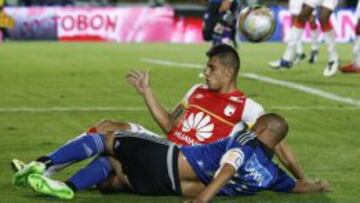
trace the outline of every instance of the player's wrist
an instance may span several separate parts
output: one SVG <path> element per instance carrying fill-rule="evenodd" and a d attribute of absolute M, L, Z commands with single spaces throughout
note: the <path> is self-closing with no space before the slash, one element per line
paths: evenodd
<path fill-rule="evenodd" d="M 152 94 L 152 90 L 150 86 L 147 86 L 143 88 L 142 91 L 142 95 L 145 97 L 151 96 Z"/>

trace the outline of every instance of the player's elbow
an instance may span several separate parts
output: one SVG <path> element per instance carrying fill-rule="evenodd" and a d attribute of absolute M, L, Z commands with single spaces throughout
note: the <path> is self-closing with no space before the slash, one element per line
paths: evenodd
<path fill-rule="evenodd" d="M 173 126 L 171 122 L 167 122 L 169 123 L 164 123 L 166 124 L 162 125 L 162 128 L 165 134 L 166 132 L 166 134 L 170 133 L 173 128 Z"/>

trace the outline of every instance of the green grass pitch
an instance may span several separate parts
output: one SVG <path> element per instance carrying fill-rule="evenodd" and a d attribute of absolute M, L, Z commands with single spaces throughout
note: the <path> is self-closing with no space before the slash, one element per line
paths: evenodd
<path fill-rule="evenodd" d="M 27 189 L 17 189 L 11 183 L 13 175 L 8 163 L 13 158 L 29 161 L 52 150 L 85 130 L 100 120 L 106 118 L 139 123 L 156 132 L 161 132 L 145 108 L 142 99 L 124 79 L 127 72 L 132 69 L 150 70 L 151 84 L 160 100 L 169 109 L 175 105 L 192 85 L 202 81 L 197 77 L 200 70 L 177 67 L 167 67 L 141 62 L 142 57 L 185 63 L 205 64 L 206 58 L 204 54 L 209 45 L 147 44 L 81 43 L 36 42 L 9 42 L 0 45 L 0 202 L 59 202 L 53 199 L 41 197 Z M 290 124 L 290 132 L 287 138 L 309 177 L 326 179 L 331 183 L 333 191 L 325 194 L 290 195 L 265 192 L 253 197 L 217 198 L 215 202 L 281 203 L 308 202 L 359 202 L 360 174 L 360 107 L 327 99 L 292 89 L 266 83 L 240 76 L 238 82 L 239 88 L 263 105 L 267 111 L 277 112 L 285 116 Z M 295 83 L 345 97 L 349 97 L 356 101 L 360 101 L 360 75 L 345 75 L 339 73 L 331 78 L 323 78 L 322 72 L 327 60 L 326 48 L 322 48 L 319 62 L 313 66 L 303 62 L 290 70 L 273 70 L 267 67 L 268 61 L 279 58 L 285 47 L 279 43 L 268 43 L 254 44 L 242 43 L 238 49 L 242 60 L 241 74 L 250 73 Z M 180 202 L 184 200 L 176 197 L 146 197 L 127 194 L 102 195 L 96 191 L 79 192 L 73 202 Z M 343 63 L 350 62 L 352 55 L 350 44 L 338 45 L 338 51 Z M 64 180 L 83 164 L 71 166 L 55 177 Z"/>

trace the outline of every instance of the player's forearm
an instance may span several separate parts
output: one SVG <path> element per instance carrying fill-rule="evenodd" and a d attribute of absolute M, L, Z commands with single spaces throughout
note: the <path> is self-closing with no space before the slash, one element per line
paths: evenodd
<path fill-rule="evenodd" d="M 199 202 L 209 202 L 220 190 L 233 176 L 236 171 L 234 167 L 229 164 L 225 164 L 221 169 L 221 170 L 211 183 L 203 190 L 197 198 L 196 200 Z"/>
<path fill-rule="evenodd" d="M 171 128 L 172 130 L 172 125 L 170 117 L 170 113 L 162 106 L 155 96 L 151 88 L 149 86 L 144 92 L 143 97 L 146 104 L 150 112 L 154 119 L 159 125 L 163 130 L 166 133 L 170 132 Z"/>
<path fill-rule="evenodd" d="M 292 192 L 299 193 L 303 193 L 320 192 L 325 192 L 330 191 L 330 187 L 328 183 L 325 181 L 312 181 L 302 180 L 298 180 Z"/>
<path fill-rule="evenodd" d="M 281 141 L 283 142 L 279 143 L 275 150 L 276 154 L 278 157 L 281 163 L 285 166 L 288 171 L 292 173 L 293 176 L 297 179 L 305 179 L 305 174 L 300 164 L 295 155 L 288 145 L 285 141 Z"/>

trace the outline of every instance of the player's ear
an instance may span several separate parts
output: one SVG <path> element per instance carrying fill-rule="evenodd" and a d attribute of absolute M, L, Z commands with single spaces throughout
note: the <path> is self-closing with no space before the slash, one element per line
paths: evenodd
<path fill-rule="evenodd" d="M 227 67 L 225 71 L 226 71 L 226 76 L 230 79 L 232 79 L 233 78 L 235 73 L 234 74 L 234 69 L 230 67 Z"/>

